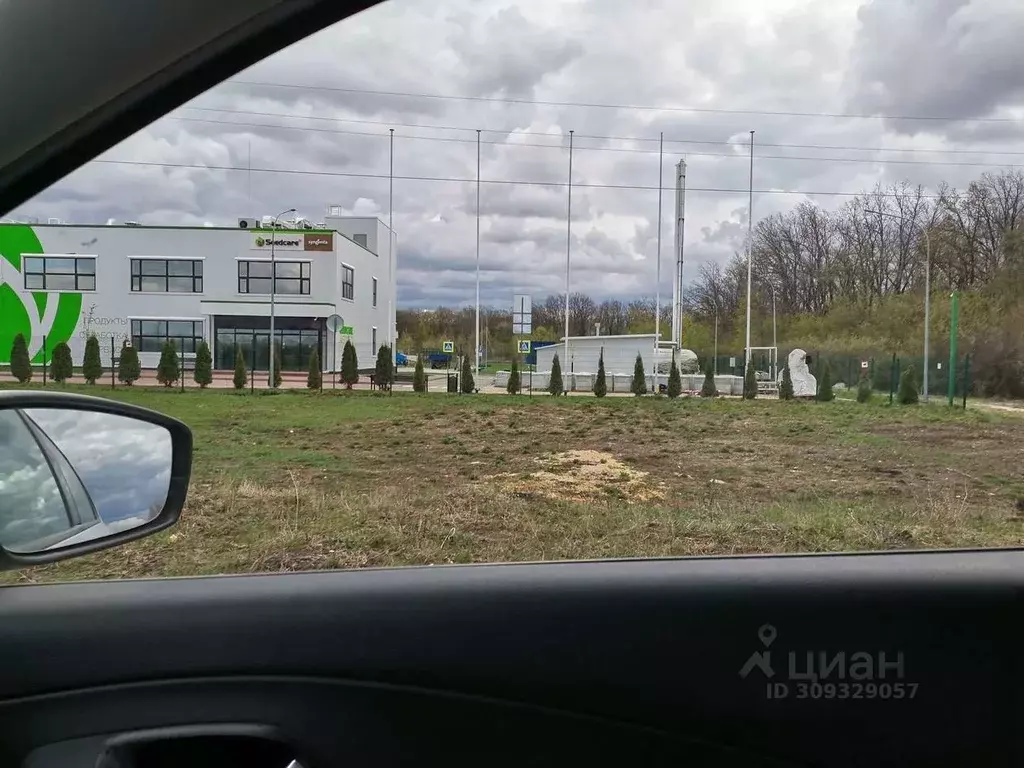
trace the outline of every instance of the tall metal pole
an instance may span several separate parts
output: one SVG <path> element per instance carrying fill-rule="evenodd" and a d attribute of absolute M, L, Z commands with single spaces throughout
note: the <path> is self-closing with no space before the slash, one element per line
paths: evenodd
<path fill-rule="evenodd" d="M 561 366 L 563 370 L 569 363 L 569 312 L 570 278 L 571 232 L 571 202 L 572 180 L 573 140 L 574 130 L 569 130 L 569 159 L 568 182 L 567 215 L 566 269 L 565 300 L 565 319 L 564 358 Z"/>
<path fill-rule="evenodd" d="M 773 329 L 773 353 L 774 357 L 773 362 L 772 377 L 773 382 L 777 380 L 777 363 L 778 359 L 777 340 L 776 290 L 774 284 L 770 283 L 772 295 Z"/>
<path fill-rule="evenodd" d="M 923 386 L 924 402 L 929 403 L 929 364 L 930 342 L 930 265 L 931 261 L 930 248 L 930 238 L 926 227 L 920 226 L 921 230 L 924 234 L 926 246 L 925 285 L 925 318 L 924 339 Z"/>
<path fill-rule="evenodd" d="M 271 234 L 271 257 L 270 300 L 270 338 L 269 361 L 268 369 L 269 371 L 268 388 L 272 389 L 276 388 L 274 383 L 275 379 L 274 374 L 275 367 L 274 350 L 275 318 L 275 304 L 276 270 L 275 251 L 276 231 L 280 218 L 286 214 L 295 212 L 296 208 L 290 208 L 277 215 L 273 221 L 273 230 Z"/>
<path fill-rule="evenodd" d="M 676 186 L 675 237 L 676 265 L 673 290 L 674 297 L 672 339 L 682 349 L 683 321 L 682 299 L 683 295 L 683 261 L 685 226 L 686 165 L 685 160 L 680 160 L 676 166 Z"/>
<path fill-rule="evenodd" d="M 479 374 L 480 366 L 480 183 L 481 158 L 480 154 L 481 140 L 481 130 L 477 129 L 477 167 L 476 190 L 476 272 L 475 347 L 475 372 Z"/>
<path fill-rule="evenodd" d="M 654 393 L 659 394 L 658 367 L 658 356 L 660 337 L 660 304 L 661 270 L 662 221 L 663 179 L 663 131 L 659 139 L 658 213 L 657 220 L 657 247 L 656 270 L 656 304 L 655 327 L 655 338 L 653 356 L 653 375 Z"/>
<path fill-rule="evenodd" d="M 948 370 L 948 406 L 952 407 L 955 398 L 956 380 L 957 352 L 959 307 L 959 294 L 955 290 L 951 295 L 950 334 L 950 342 Z"/>
<path fill-rule="evenodd" d="M 749 183 L 748 218 L 747 251 L 747 259 L 748 263 L 747 278 L 746 323 L 745 357 L 744 364 L 744 375 L 746 375 L 746 369 L 750 364 L 751 330 L 751 293 L 752 271 L 752 236 L 753 214 L 753 173 L 754 151 L 754 137 L 755 131 L 750 130 L 750 160 Z"/>
<path fill-rule="evenodd" d="M 393 339 L 394 327 L 394 299 L 395 293 L 393 259 L 394 232 L 393 227 L 393 192 L 394 140 L 394 130 L 392 127 L 389 131 L 389 219 L 388 227 L 389 231 L 388 267 L 389 277 L 388 320 L 388 331 L 387 335 L 393 366 L 395 359 L 395 352 Z M 376 354 L 377 350 L 372 351 Z"/>

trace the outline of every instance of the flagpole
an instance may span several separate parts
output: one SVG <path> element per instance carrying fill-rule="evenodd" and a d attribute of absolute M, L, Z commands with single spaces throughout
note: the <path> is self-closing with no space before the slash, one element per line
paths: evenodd
<path fill-rule="evenodd" d="M 657 240 L 656 285 L 656 305 L 653 380 L 655 394 L 659 394 L 658 379 L 658 355 L 660 336 L 660 305 L 662 232 L 663 172 L 663 131 L 659 138 L 659 160 L 658 193 Z"/>
<path fill-rule="evenodd" d="M 744 369 L 744 375 L 746 375 L 746 369 L 751 363 L 750 359 L 751 337 L 751 293 L 752 271 L 752 237 L 753 215 L 753 174 L 754 152 L 754 137 L 755 131 L 750 130 L 750 160 L 749 183 L 748 217 L 747 252 L 748 267 L 747 272 L 746 328 L 746 339 Z"/>
<path fill-rule="evenodd" d="M 570 279 L 571 231 L 571 202 L 572 180 L 573 140 L 574 130 L 569 130 L 569 158 L 568 181 L 567 216 L 566 268 L 565 301 L 565 319 L 564 358 L 561 366 L 564 370 L 569 364 L 569 313 Z"/>
<path fill-rule="evenodd" d="M 480 182 L 480 160 L 481 130 L 477 129 L 477 166 L 476 189 L 476 286 L 475 309 L 475 372 L 479 374 L 480 368 Z"/>

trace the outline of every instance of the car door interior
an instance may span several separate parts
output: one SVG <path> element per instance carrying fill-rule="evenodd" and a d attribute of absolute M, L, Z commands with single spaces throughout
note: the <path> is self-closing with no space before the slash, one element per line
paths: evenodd
<path fill-rule="evenodd" d="M 458 764 L 513 765 L 1004 765 L 1020 760 L 1019 636 L 1023 556 L 1016 551 L 795 556 L 428 567 L 340 572 L 58 584 L 9 588 L 0 593 L 0 658 L 7 660 L 0 684 L 0 758 L 5 766 L 93 766 L 106 753 L 111 766 L 215 765 L 302 766 Z"/>

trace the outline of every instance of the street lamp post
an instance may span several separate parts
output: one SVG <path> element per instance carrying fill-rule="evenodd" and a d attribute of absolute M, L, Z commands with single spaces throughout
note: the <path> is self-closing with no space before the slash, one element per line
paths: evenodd
<path fill-rule="evenodd" d="M 929 356 L 930 334 L 930 266 L 931 258 L 930 239 L 927 228 L 923 225 L 915 221 L 899 215 L 883 211 L 866 209 L 865 213 L 888 217 L 903 222 L 908 222 L 918 227 L 924 236 L 926 248 L 925 283 L 925 308 L 924 331 L 923 375 L 922 382 L 924 401 L 929 402 Z"/>
<path fill-rule="evenodd" d="M 275 312 L 275 291 L 276 275 L 275 244 L 276 236 L 272 231 L 271 238 L 270 316 L 269 370 L 268 388 L 274 389 L 274 367 L 275 363 L 274 354 Z M 276 231 L 279 220 L 284 215 L 295 212 L 296 208 L 290 208 L 280 213 L 274 218 L 272 228 Z"/>

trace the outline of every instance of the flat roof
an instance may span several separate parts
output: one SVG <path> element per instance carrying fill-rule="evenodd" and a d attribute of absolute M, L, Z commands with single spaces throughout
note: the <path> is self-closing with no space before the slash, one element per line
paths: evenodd
<path fill-rule="evenodd" d="M 206 230 L 244 232 L 274 232 L 284 234 L 302 234 L 307 233 L 320 234 L 333 233 L 338 231 L 330 228 L 300 229 L 270 228 L 249 228 L 187 225 L 145 225 L 107 224 L 35 223 L 31 224 L 22 222 L 0 222 L 0 226 L 29 226 L 34 227 L 112 229 L 116 228 L 129 229 L 168 230 Z"/>

